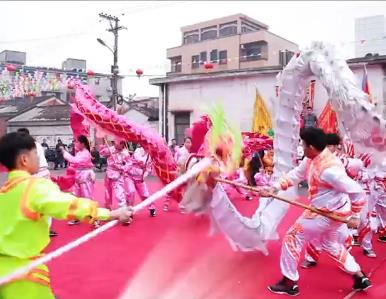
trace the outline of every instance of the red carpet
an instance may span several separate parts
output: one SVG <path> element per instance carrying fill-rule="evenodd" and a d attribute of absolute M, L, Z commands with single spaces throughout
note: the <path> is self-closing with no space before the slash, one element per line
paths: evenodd
<path fill-rule="evenodd" d="M 55 260 L 49 264 L 51 270 L 53 287 L 58 299 L 112 299 L 119 298 L 142 299 L 241 299 L 264 298 L 285 298 L 284 296 L 274 295 L 267 290 L 267 285 L 274 283 L 280 278 L 279 259 L 280 242 L 271 242 L 270 247 L 270 255 L 265 257 L 258 253 L 247 253 L 233 252 L 227 242 L 222 236 L 208 237 L 209 222 L 207 218 L 180 214 L 174 205 L 172 211 L 165 213 L 159 207 L 157 218 L 149 218 L 147 210 L 136 215 L 135 222 L 129 227 L 115 227 L 87 243 Z M 300 298 L 386 298 L 386 283 L 384 279 L 386 272 L 386 245 L 376 242 L 375 247 L 378 256 L 375 260 L 363 256 L 359 248 L 353 248 L 354 254 L 366 273 L 370 273 L 374 286 L 365 293 L 351 294 L 352 278 L 337 268 L 328 257 L 323 255 L 321 262 L 316 268 L 308 270 L 300 270 Z M 90 231 L 90 226 L 83 224 L 71 228 L 64 222 L 54 222 L 54 228 L 60 235 L 53 239 L 50 250 L 65 244 Z M 244 214 L 251 215 L 258 203 L 237 199 L 236 204 Z M 293 207 L 280 228 L 281 234 L 290 226 L 301 210 Z M 103 198 L 103 185 L 99 183 L 96 191 L 99 200 Z M 153 191 L 160 186 L 153 182 L 150 187 Z"/>

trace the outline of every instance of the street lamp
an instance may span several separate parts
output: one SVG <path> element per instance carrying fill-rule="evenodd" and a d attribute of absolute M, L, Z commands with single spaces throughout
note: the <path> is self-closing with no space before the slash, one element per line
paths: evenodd
<path fill-rule="evenodd" d="M 102 45 L 106 47 L 114 54 L 114 52 L 102 39 L 98 38 L 97 37 L 97 41 Z"/>
<path fill-rule="evenodd" d="M 109 49 L 112 53 L 114 57 L 114 60 L 112 68 L 111 66 L 112 80 L 112 93 L 113 91 L 112 100 L 113 108 L 114 112 L 116 110 L 116 106 L 118 95 L 117 85 L 119 69 L 117 63 L 118 57 L 117 44 L 117 40 L 115 43 L 115 50 L 111 49 L 102 39 L 98 38 L 97 39 L 98 43 L 99 43 Z"/>

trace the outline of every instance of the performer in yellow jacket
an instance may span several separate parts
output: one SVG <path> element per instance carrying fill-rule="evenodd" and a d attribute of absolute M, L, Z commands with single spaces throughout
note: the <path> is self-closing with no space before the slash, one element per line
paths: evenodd
<path fill-rule="evenodd" d="M 66 220 L 79 220 L 92 222 L 98 220 L 105 220 L 118 219 L 123 222 L 130 222 L 132 215 L 131 209 L 111 211 L 107 209 L 98 208 L 96 202 L 88 199 L 78 198 L 68 193 L 62 193 L 55 184 L 48 179 L 32 177 L 39 169 L 36 146 L 34 140 L 30 135 L 21 133 L 10 133 L 0 138 L 0 163 L 9 169 L 8 180 L 0 190 L 0 276 L 4 276 L 29 263 L 34 259 L 40 256 L 50 241 L 49 234 L 49 217 Z M 48 268 L 43 265 L 16 280 L 4 285 L 0 285 L 0 299 L 53 299 L 54 295 L 51 289 Z"/>

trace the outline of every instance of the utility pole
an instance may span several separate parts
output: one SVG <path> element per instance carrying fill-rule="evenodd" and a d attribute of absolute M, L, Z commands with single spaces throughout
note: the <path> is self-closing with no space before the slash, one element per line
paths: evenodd
<path fill-rule="evenodd" d="M 114 47 L 112 51 L 113 53 L 114 59 L 113 64 L 111 67 L 112 79 L 111 83 L 112 87 L 112 106 L 115 112 L 116 110 L 116 105 L 118 97 L 118 85 L 117 87 L 118 81 L 119 68 L 118 65 L 118 32 L 123 29 L 127 29 L 126 27 L 118 25 L 120 21 L 118 17 L 109 15 L 100 12 L 99 16 L 104 19 L 108 20 L 111 27 L 106 30 L 114 34 Z M 108 46 L 99 40 L 98 41 L 103 45 Z"/>

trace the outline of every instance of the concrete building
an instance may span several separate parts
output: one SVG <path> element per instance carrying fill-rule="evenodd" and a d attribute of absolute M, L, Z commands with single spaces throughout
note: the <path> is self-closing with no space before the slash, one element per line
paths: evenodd
<path fill-rule="evenodd" d="M 279 36 L 269 31 L 268 25 L 264 24 L 245 15 L 240 14 L 224 17 L 188 26 L 181 27 L 182 37 L 182 45 L 172 48 L 167 49 L 167 57 L 171 63 L 171 69 L 169 75 L 192 74 L 204 72 L 206 62 L 213 64 L 213 70 L 219 71 L 230 70 L 234 70 L 281 65 L 285 65 L 298 49 L 298 45 Z"/>
<path fill-rule="evenodd" d="M 0 53 L 0 63 L 10 63 L 18 65 L 25 65 L 26 63 L 26 54 L 27 53 L 16 51 L 5 50 Z"/>
<path fill-rule="evenodd" d="M 67 70 L 79 72 L 86 72 L 86 60 L 69 58 L 62 63 L 62 68 L 63 70 Z"/>
<path fill-rule="evenodd" d="M 363 57 L 370 54 L 386 55 L 386 21 L 384 15 L 377 15 L 375 16 L 371 16 L 360 18 L 355 19 L 355 53 L 356 57 Z"/>
<path fill-rule="evenodd" d="M 167 140 L 175 138 L 181 143 L 186 129 L 205 112 L 205 108 L 214 103 L 220 102 L 224 107 L 227 119 L 231 122 L 239 126 L 242 131 L 250 131 L 252 127 L 253 110 L 257 89 L 265 101 L 273 117 L 275 113 L 275 107 L 278 103 L 276 92 L 277 81 L 276 77 L 282 69 L 281 65 L 271 67 L 225 71 L 177 76 L 170 76 L 150 80 L 150 84 L 160 86 L 160 131 Z M 348 60 L 349 66 L 357 78 L 358 86 L 361 86 L 363 77 L 363 65 L 367 64 L 368 79 L 372 88 L 372 95 L 378 106 L 378 111 L 386 117 L 386 80 L 385 76 L 386 66 L 386 56 L 365 57 Z M 317 116 L 321 113 L 328 99 L 327 92 L 320 82 L 316 80 L 314 96 L 314 110 Z"/>

